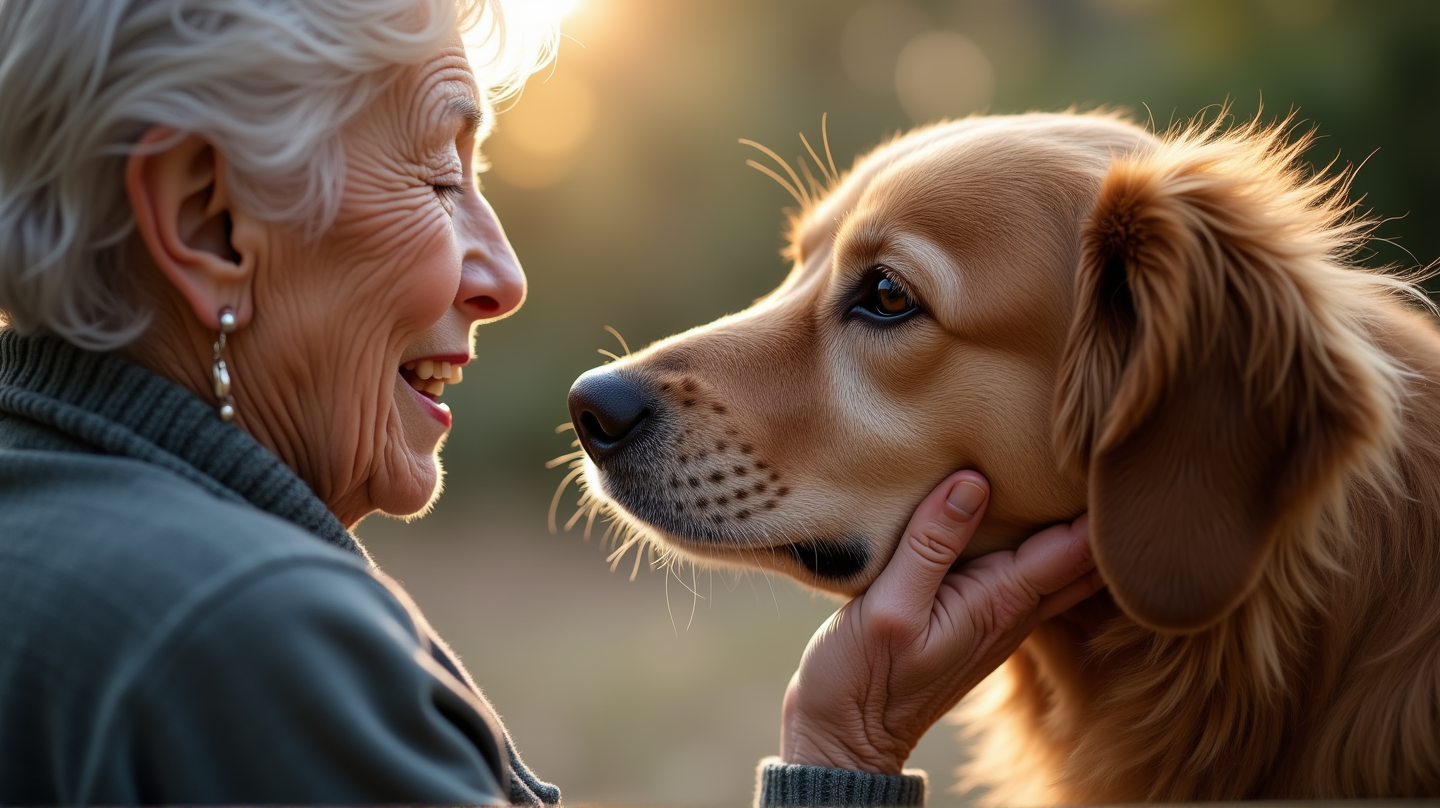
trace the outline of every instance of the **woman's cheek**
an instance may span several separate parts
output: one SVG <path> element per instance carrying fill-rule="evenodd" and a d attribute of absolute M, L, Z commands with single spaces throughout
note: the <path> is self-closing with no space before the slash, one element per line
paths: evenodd
<path fill-rule="evenodd" d="M 428 216 L 413 237 L 392 253 L 408 257 L 396 284 L 397 298 L 410 302 L 406 307 L 413 318 L 415 327 L 423 332 L 439 321 L 454 302 L 461 279 L 462 254 L 451 217 L 442 210 L 436 215 Z"/>
<path fill-rule="evenodd" d="M 333 253 L 343 255 L 347 284 L 366 305 L 378 305 L 380 310 L 368 312 L 371 324 L 390 323 L 402 331 L 424 331 L 444 314 L 453 301 L 460 282 L 461 254 L 453 220 L 429 187 L 411 188 L 401 192 L 378 188 L 354 188 L 342 216 L 343 221 Z"/>
<path fill-rule="evenodd" d="M 443 222 L 444 226 L 437 235 L 435 246 L 427 267 L 416 273 L 423 279 L 427 295 L 435 309 L 432 324 L 440 319 L 455 302 L 462 276 L 463 253 L 453 218 L 447 215 Z"/>

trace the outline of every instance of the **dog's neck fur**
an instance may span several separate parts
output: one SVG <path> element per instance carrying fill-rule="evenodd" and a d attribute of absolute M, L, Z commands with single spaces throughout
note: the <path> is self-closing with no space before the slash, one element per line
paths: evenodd
<path fill-rule="evenodd" d="M 1304 532 L 1281 540 L 1255 592 L 1221 623 L 1195 634 L 1167 637 L 1136 624 L 1104 594 L 1042 627 L 967 706 L 972 716 L 990 712 L 967 781 L 989 788 L 992 801 L 1016 804 L 1409 795 L 1440 790 L 1440 738 L 1432 721 L 1440 710 L 1440 608 L 1432 587 L 1440 574 L 1440 429 L 1440 335 L 1427 317 L 1397 309 L 1374 342 L 1410 372 L 1401 403 L 1399 439 L 1380 468 L 1353 468 L 1330 500 L 1318 503 L 1314 518 L 1297 520 Z"/>

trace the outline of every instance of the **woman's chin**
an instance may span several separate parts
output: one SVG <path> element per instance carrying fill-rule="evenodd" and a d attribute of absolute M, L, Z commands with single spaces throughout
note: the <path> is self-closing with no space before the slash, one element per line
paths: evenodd
<path fill-rule="evenodd" d="M 373 511 L 378 511 L 389 516 L 407 519 L 421 517 L 429 512 L 443 489 L 443 470 L 437 452 L 426 455 L 417 455 L 405 452 L 403 457 L 396 457 L 386 464 L 387 472 L 370 480 L 370 505 Z"/>
<path fill-rule="evenodd" d="M 441 492 L 443 473 L 439 453 L 449 432 L 449 412 L 447 407 L 422 396 L 401 380 L 394 392 L 394 400 L 401 434 L 390 433 L 382 475 L 370 482 L 371 498 L 376 509 L 391 516 L 414 517 L 423 515 L 429 511 Z M 440 411 L 446 416 L 443 420 L 437 415 Z"/>

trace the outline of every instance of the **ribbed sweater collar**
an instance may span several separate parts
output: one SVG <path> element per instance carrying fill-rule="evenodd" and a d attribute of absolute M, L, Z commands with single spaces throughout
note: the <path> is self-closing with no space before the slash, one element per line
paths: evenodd
<path fill-rule="evenodd" d="M 36 421 L 108 454 L 124 456 L 161 466 L 225 499 L 247 503 L 293 523 L 338 547 L 369 559 L 355 539 L 294 472 L 243 430 L 220 421 L 213 408 L 177 385 L 114 354 L 88 352 L 53 336 L 22 336 L 11 329 L 0 329 L 0 413 Z"/>

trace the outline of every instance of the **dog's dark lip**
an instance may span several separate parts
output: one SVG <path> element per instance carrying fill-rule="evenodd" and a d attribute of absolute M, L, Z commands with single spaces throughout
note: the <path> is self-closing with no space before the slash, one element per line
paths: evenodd
<path fill-rule="evenodd" d="M 696 553 L 722 560 L 738 557 L 749 558 L 757 552 L 770 554 L 796 562 L 818 580 L 838 584 L 855 579 L 868 568 L 871 558 L 868 541 L 858 536 L 846 536 L 833 539 L 792 542 L 781 541 L 765 546 L 757 546 L 742 538 L 725 535 L 695 536 L 692 531 L 679 531 L 673 523 L 660 525 L 635 517 L 648 529 L 654 531 L 666 542 Z"/>
<path fill-rule="evenodd" d="M 853 578 L 865 570 L 871 560 L 867 542 L 861 537 L 848 536 L 843 538 L 825 541 L 816 540 L 793 543 L 785 546 L 793 558 L 818 578 L 834 581 L 843 581 Z"/>

